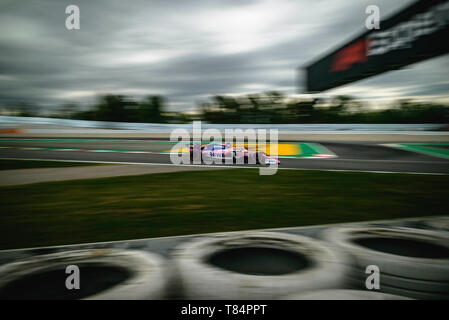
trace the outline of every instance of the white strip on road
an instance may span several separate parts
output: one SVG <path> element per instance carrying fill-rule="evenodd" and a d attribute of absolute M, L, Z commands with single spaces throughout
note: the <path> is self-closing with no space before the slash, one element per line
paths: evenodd
<path fill-rule="evenodd" d="M 261 167 L 238 166 L 234 165 L 231 166 L 227 165 L 208 165 L 204 164 L 200 165 L 190 164 L 182 164 L 160 163 L 127 162 L 111 161 L 80 160 L 71 160 L 49 159 L 27 158 L 0 158 L 6 160 L 20 160 L 43 161 L 70 162 L 88 163 L 111 164 L 138 165 L 163 166 L 191 167 L 218 168 L 245 169 L 260 169 Z M 341 169 L 331 169 L 309 168 L 295 168 L 279 167 L 276 169 L 285 170 L 293 170 L 316 171 L 345 172 L 353 172 L 376 173 L 385 173 L 408 174 L 413 174 L 436 175 L 449 175 L 449 173 L 416 172 L 400 171 L 363 170 Z"/>

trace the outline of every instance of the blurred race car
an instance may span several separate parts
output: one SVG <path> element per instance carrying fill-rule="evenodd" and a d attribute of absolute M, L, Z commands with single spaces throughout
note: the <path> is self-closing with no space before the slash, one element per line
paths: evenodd
<path fill-rule="evenodd" d="M 198 143 L 196 144 L 191 144 L 189 148 L 190 152 L 190 158 L 192 162 L 194 158 L 194 152 L 195 148 L 200 151 L 201 159 L 220 159 L 224 162 L 227 159 L 232 159 L 232 163 L 251 163 L 268 165 L 273 164 L 281 164 L 278 158 L 268 156 L 265 152 L 257 151 L 250 151 L 243 147 L 234 147 L 230 144 L 226 144 L 212 143 L 202 145 Z"/>

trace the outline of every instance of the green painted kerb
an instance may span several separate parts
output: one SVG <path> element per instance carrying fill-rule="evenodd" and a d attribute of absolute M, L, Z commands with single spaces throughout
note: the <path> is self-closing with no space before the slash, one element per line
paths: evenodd
<path fill-rule="evenodd" d="M 449 144 L 398 144 L 397 146 L 400 148 L 411 151 L 426 154 L 426 155 L 449 159 L 449 149 L 444 149 L 434 148 L 440 146 L 449 147 Z"/>

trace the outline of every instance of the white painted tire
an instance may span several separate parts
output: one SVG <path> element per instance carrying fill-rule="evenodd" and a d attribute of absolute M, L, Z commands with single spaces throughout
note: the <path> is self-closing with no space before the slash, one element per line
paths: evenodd
<path fill-rule="evenodd" d="M 449 282 L 435 281 L 406 278 L 391 275 L 381 272 L 380 277 L 380 291 L 382 291 L 384 285 L 409 290 L 419 291 L 426 292 L 438 295 L 449 295 Z M 364 270 L 353 270 L 351 273 L 351 283 L 357 284 L 357 287 L 360 288 L 365 289 L 365 283 L 366 279 L 369 275 L 364 272 Z"/>
<path fill-rule="evenodd" d="M 389 294 L 393 294 L 416 299 L 436 300 L 437 299 L 448 299 L 449 295 L 449 292 L 445 291 L 447 287 L 447 283 L 443 283 L 432 281 L 409 279 L 396 277 L 384 274 L 381 274 L 380 279 L 380 288 L 375 291 Z M 365 286 L 366 277 L 355 277 L 354 274 L 361 274 L 364 272 L 357 270 L 352 275 L 347 277 L 347 280 L 348 288 L 360 290 L 367 290 Z"/>
<path fill-rule="evenodd" d="M 389 286 L 384 285 L 383 288 L 381 284 L 381 291 L 389 294 L 400 295 L 402 296 L 420 300 L 447 300 L 449 297 L 444 295 L 426 292 L 420 291 L 411 290 Z"/>
<path fill-rule="evenodd" d="M 364 270 L 369 265 L 375 265 L 379 267 L 381 275 L 385 273 L 389 275 L 420 280 L 425 280 L 449 282 L 449 255 L 445 256 L 449 251 L 449 238 L 445 236 L 441 233 L 424 230 L 405 228 L 396 228 L 369 226 L 356 226 L 354 227 L 337 227 L 324 230 L 320 237 L 335 244 L 353 256 L 358 269 Z M 415 257 L 384 252 L 366 247 L 353 242 L 362 239 L 374 239 L 376 238 L 412 241 L 437 247 L 444 251 L 444 255 L 438 258 L 420 257 Z"/>
<path fill-rule="evenodd" d="M 173 253 L 173 257 L 181 277 L 184 293 L 187 299 L 275 299 L 286 295 L 308 290 L 339 287 L 344 283 L 348 256 L 332 246 L 311 238 L 289 234 L 269 232 L 236 232 L 232 233 L 215 234 L 194 239 L 177 247 Z M 207 261 L 215 254 L 243 248 L 252 248 L 273 249 L 302 256 L 310 263 L 307 267 L 284 274 L 256 275 L 222 268 Z"/>
<path fill-rule="evenodd" d="M 129 277 L 124 281 L 96 294 L 83 298 L 87 300 L 125 300 L 160 299 L 164 298 L 167 283 L 166 264 L 164 259 L 158 255 L 144 251 L 132 250 L 108 249 L 91 249 L 89 250 L 80 250 L 54 253 L 45 255 L 40 255 L 10 263 L 0 267 L 0 290 L 5 286 L 14 281 L 24 277 L 44 271 L 52 270 L 65 269 L 69 265 L 80 265 L 80 277 L 81 287 L 83 284 L 83 265 L 97 265 L 115 267 L 123 269 L 129 273 Z"/>
<path fill-rule="evenodd" d="M 449 216 L 445 216 L 443 217 L 439 217 L 431 218 L 420 221 L 420 224 L 423 228 L 431 230 L 435 230 L 449 232 Z"/>
<path fill-rule="evenodd" d="M 428 300 L 435 300 L 448 299 L 449 297 L 447 293 L 428 292 L 428 291 L 415 290 L 408 288 L 398 287 L 394 286 L 390 286 L 385 283 L 381 279 L 380 288 L 375 291 L 388 294 L 400 295 L 401 296 L 408 297 L 413 299 Z M 347 281 L 349 285 L 348 287 L 352 289 L 361 290 L 366 290 L 364 282 L 359 279 L 354 278 L 350 277 Z"/>
<path fill-rule="evenodd" d="M 298 294 L 288 296 L 283 299 L 288 300 L 412 300 L 407 297 L 389 294 L 373 291 L 361 290 L 339 289 L 328 289 L 326 290 L 319 290 Z"/>

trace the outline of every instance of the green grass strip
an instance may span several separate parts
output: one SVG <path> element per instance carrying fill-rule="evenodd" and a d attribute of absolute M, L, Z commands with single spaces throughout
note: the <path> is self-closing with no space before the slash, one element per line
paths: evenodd
<path fill-rule="evenodd" d="M 280 170 L 274 176 L 260 176 L 255 169 L 230 169 L 226 170 L 185 172 L 33 184 L 0 188 L 0 249 L 16 248 L 179 235 L 252 229 L 300 226 L 381 219 L 388 219 L 447 214 L 449 176 L 390 174 Z"/>

